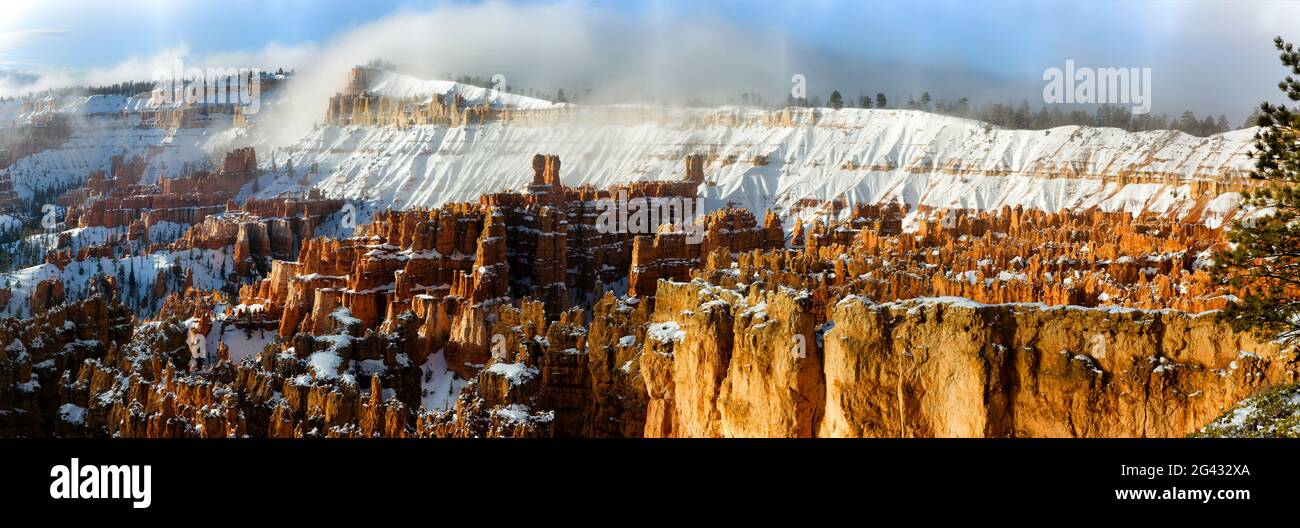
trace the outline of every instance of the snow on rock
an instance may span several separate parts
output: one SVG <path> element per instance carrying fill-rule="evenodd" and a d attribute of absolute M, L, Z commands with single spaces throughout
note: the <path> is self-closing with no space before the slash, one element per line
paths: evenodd
<path fill-rule="evenodd" d="M 275 330 L 243 330 L 232 324 L 223 323 L 219 325 L 222 330 L 210 332 L 208 336 L 207 349 L 214 355 L 219 341 L 224 343 L 228 348 L 229 360 L 233 363 L 238 363 L 246 358 L 255 356 L 263 351 L 267 346 L 275 341 L 276 335 Z"/>
<path fill-rule="evenodd" d="M 23 316 L 36 283 L 51 279 L 59 279 L 64 285 L 65 299 L 72 301 L 84 298 L 88 292 L 91 277 L 101 274 L 115 277 L 119 286 L 119 295 L 125 303 L 149 315 L 156 307 L 149 304 L 156 301 L 152 288 L 163 270 L 162 277 L 179 285 L 187 272 L 192 271 L 195 286 L 210 290 L 220 288 L 233 265 L 230 247 L 217 250 L 163 250 L 148 254 L 116 258 L 96 258 L 73 261 L 61 270 L 57 265 L 47 263 L 0 274 L 0 287 L 9 287 L 13 293 L 8 303 L 0 307 L 0 316 Z"/>
<path fill-rule="evenodd" d="M 0 235 L 13 231 L 21 229 L 23 224 L 20 219 L 8 214 L 0 214 Z"/>
<path fill-rule="evenodd" d="M 684 341 L 686 333 L 676 321 L 667 321 L 665 322 L 648 324 L 647 339 L 661 342 L 667 342 L 671 341 L 680 342 Z"/>
<path fill-rule="evenodd" d="M 82 184 L 94 170 L 110 171 L 112 156 L 120 155 L 127 159 L 143 157 L 148 159 L 143 178 L 145 183 L 155 183 L 159 178 L 178 176 L 193 168 L 206 166 L 209 162 L 209 152 L 205 147 L 216 132 L 209 129 L 164 129 L 111 126 L 97 126 L 84 129 L 76 129 L 62 146 L 19 158 L 11 167 L 0 171 L 0 175 L 6 173 L 12 178 L 15 191 L 24 199 L 31 200 L 37 191 L 66 188 Z"/>
<path fill-rule="evenodd" d="M 794 110 L 789 125 L 767 124 L 761 119 L 769 113 L 755 109 L 645 109 L 653 118 L 639 124 L 610 124 L 598 119 L 609 107 L 574 107 L 571 118 L 559 118 L 549 126 L 521 126 L 498 120 L 456 128 L 428 125 L 404 128 L 322 126 L 308 133 L 293 146 L 296 165 L 320 167 L 311 184 L 330 196 L 371 199 L 378 207 L 407 208 L 476 200 L 481 193 L 524 188 L 531 180 L 531 155 L 541 152 L 557 154 L 564 163 L 561 177 L 564 184 L 604 186 L 642 180 L 680 180 L 684 155 L 705 150 L 736 163 L 714 162 L 705 169 L 710 184 L 700 188 L 708 210 L 735 203 L 761 215 L 768 208 L 785 215 L 802 210 L 797 201 L 807 198 L 823 201 L 842 198 L 857 203 L 897 202 L 946 208 L 989 209 L 1018 205 L 1045 210 L 1100 208 L 1107 211 L 1187 213 L 1195 209 L 1189 181 L 1245 176 L 1252 165 L 1247 155 L 1253 128 L 1202 138 L 1175 131 L 1126 132 L 1118 129 L 1069 126 L 1045 130 L 1005 130 L 976 121 L 909 110 L 849 109 Z M 1117 183 L 1119 175 L 1158 176 L 1175 184 Z M 1231 196 L 1217 201 L 1207 214 L 1213 219 L 1236 202 Z M 286 178 L 260 191 L 266 197 L 291 189 Z M 393 94 L 407 93 L 406 82 L 393 80 Z M 738 126 L 716 120 L 727 116 L 739 118 Z M 755 157 L 767 160 L 765 165 L 753 164 Z"/>
<path fill-rule="evenodd" d="M 528 421 L 543 422 L 551 422 L 554 418 L 554 411 L 547 411 L 534 414 L 528 406 L 522 404 L 514 403 L 508 405 L 500 406 L 493 411 L 494 415 L 508 422 L 524 422 Z"/>
<path fill-rule="evenodd" d="M 368 90 L 375 95 L 402 98 L 420 97 L 427 99 L 434 94 L 443 95 L 460 95 L 468 106 L 481 106 L 486 100 L 492 107 L 510 107 L 526 110 L 546 109 L 566 106 L 566 103 L 559 103 L 451 81 L 435 80 L 424 80 L 388 70 L 372 68 L 367 70 L 369 83 Z"/>
<path fill-rule="evenodd" d="M 327 349 L 314 352 L 308 356 L 306 360 L 307 366 L 314 379 L 332 380 L 339 378 L 343 361 L 339 350 L 352 342 L 353 337 L 345 335 L 325 335 L 315 337 L 317 342 L 324 341 L 330 345 Z M 345 378 L 349 375 L 344 373 Z"/>
<path fill-rule="evenodd" d="M 455 373 L 448 370 L 444 353 L 440 350 L 429 356 L 421 367 L 422 376 L 421 381 L 421 405 L 426 410 L 447 410 L 453 408 L 457 397 L 460 391 L 468 382 L 459 378 Z"/>
<path fill-rule="evenodd" d="M 316 379 L 334 379 L 338 377 L 341 358 L 335 350 L 328 350 L 312 353 L 307 359 L 307 365 Z"/>
<path fill-rule="evenodd" d="M 355 325 L 359 325 L 363 322 L 357 318 L 352 316 L 350 311 L 345 307 L 339 307 L 333 311 L 329 316 L 344 326 Z"/>
<path fill-rule="evenodd" d="M 70 403 L 64 403 L 59 409 L 59 418 L 68 424 L 81 425 L 85 423 L 85 416 L 86 408 Z"/>
<path fill-rule="evenodd" d="M 522 363 L 495 363 L 486 370 L 494 374 L 500 375 L 507 379 L 513 385 L 519 385 L 538 376 L 540 373 L 536 368 L 528 366 Z"/>
<path fill-rule="evenodd" d="M 1197 432 L 1194 436 L 1217 437 L 1271 437 L 1300 438 L 1300 385 L 1290 384 L 1275 388 L 1240 402 L 1233 408 Z"/>
<path fill-rule="evenodd" d="M 1242 197 L 1240 193 L 1234 192 L 1228 192 L 1220 195 L 1209 202 L 1204 210 L 1202 218 L 1207 227 L 1215 229 L 1223 226 L 1223 218 L 1240 204 Z"/>

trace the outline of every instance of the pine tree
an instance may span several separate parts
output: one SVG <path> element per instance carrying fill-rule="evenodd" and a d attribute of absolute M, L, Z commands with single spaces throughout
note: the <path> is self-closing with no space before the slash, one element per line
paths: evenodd
<path fill-rule="evenodd" d="M 832 108 L 837 109 L 842 109 L 844 105 L 843 97 L 839 91 L 835 89 L 831 94 L 828 101 L 828 105 Z"/>
<path fill-rule="evenodd" d="M 888 108 L 887 104 L 887 100 L 885 94 L 881 93 L 876 93 L 876 107 L 884 109 L 884 108 Z"/>
<path fill-rule="evenodd" d="M 1188 110 L 1182 114 L 1174 125 L 1175 128 L 1185 133 L 1189 134 L 1196 135 L 1200 124 L 1192 111 Z"/>
<path fill-rule="evenodd" d="M 1300 338 L 1300 191 L 1295 184 L 1300 180 L 1300 109 L 1265 102 L 1260 105 L 1259 129 L 1254 138 L 1254 150 L 1251 155 L 1256 165 L 1251 177 L 1267 180 L 1267 186 L 1246 194 L 1243 204 L 1272 214 L 1258 214 L 1234 221 L 1227 237 L 1232 244 L 1231 249 L 1216 254 L 1215 270 L 1219 277 L 1237 287 L 1246 288 L 1245 294 L 1221 313 L 1220 318 L 1239 331 L 1251 330 L 1259 337 L 1293 342 Z M 1274 40 L 1282 62 L 1293 74 L 1300 77 L 1300 53 L 1279 37 Z M 1300 101 L 1300 80 L 1288 75 L 1278 86 L 1291 101 Z"/>
<path fill-rule="evenodd" d="M 1216 133 L 1216 123 L 1213 117 L 1207 114 L 1206 117 L 1201 121 L 1200 130 L 1198 135 L 1203 136 L 1209 136 Z"/>

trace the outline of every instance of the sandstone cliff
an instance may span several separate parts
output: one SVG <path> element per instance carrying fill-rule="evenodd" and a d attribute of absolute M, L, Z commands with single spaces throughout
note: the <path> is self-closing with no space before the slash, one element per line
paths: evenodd
<path fill-rule="evenodd" d="M 808 296 L 798 292 L 734 291 L 698 283 L 661 283 L 654 319 L 662 321 L 640 361 L 650 398 L 647 436 L 804 436 L 899 437 L 1006 436 L 1051 437 L 1180 436 L 1196 430 L 1241 399 L 1276 384 L 1295 381 L 1298 365 L 1294 351 L 1231 332 L 1209 315 L 1195 316 L 1171 311 L 1053 307 L 1031 304 L 984 305 L 961 299 L 926 299 L 879 305 L 850 296 L 835 305 L 829 322 L 814 331 Z"/>
<path fill-rule="evenodd" d="M 537 155 L 527 192 L 501 192 L 431 210 L 381 211 L 349 239 L 311 238 L 314 225 L 343 204 L 314 195 L 223 204 L 224 213 L 198 219 L 171 248 L 230 252 L 233 270 L 223 292 L 202 288 L 188 275 L 158 273 L 152 293 L 163 300 L 159 317 L 111 340 L 60 372 L 40 402 L 27 370 L 42 343 L 18 339 L 0 360 L 0 377 L 19 389 L 0 401 L 14 410 L 12 429 L 27 434 L 114 436 L 448 437 L 525 436 L 782 437 L 845 436 L 1180 436 L 1196 430 L 1242 398 L 1296 378 L 1295 352 L 1233 333 L 1202 312 L 1223 306 L 1242 291 L 1213 281 L 1205 270 L 1223 244 L 1222 229 L 1184 218 L 1097 210 L 1046 212 L 1018 207 L 976 212 L 884 205 L 845 206 L 832 218 L 796 223 L 788 241 L 780 217 L 727 206 L 699 219 L 700 239 L 663 224 L 650 234 L 604 229 L 598 206 L 611 199 L 690 200 L 710 186 L 704 156 L 687 155 L 682 179 L 596 188 L 565 186 L 558 157 Z M 0 292 L 54 314 L 67 302 L 64 282 L 48 278 L 23 289 Z M 241 171 L 252 165 L 251 153 L 229 157 L 223 170 Z M 75 259 L 99 258 L 99 247 L 84 249 Z"/>

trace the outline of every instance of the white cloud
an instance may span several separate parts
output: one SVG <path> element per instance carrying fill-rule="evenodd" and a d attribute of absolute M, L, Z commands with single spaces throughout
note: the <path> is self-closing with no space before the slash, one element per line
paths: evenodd
<path fill-rule="evenodd" d="M 967 3 L 891 4 L 868 9 L 853 3 L 823 5 L 812 12 L 826 21 L 777 23 L 761 28 L 715 14 L 697 4 L 611 8 L 576 0 L 551 3 L 442 4 L 431 8 L 402 10 L 345 31 L 320 44 L 286 45 L 270 43 L 253 50 L 195 54 L 181 41 L 157 53 L 129 58 L 113 65 L 81 70 L 44 68 L 35 83 L 0 80 L 0 95 L 64 86 L 150 79 L 153 70 L 184 57 L 187 66 L 299 68 L 299 82 L 293 83 L 297 121 L 308 126 L 322 115 L 326 98 L 340 88 L 348 67 L 381 57 L 394 62 L 404 71 L 423 77 L 506 74 L 510 86 L 565 91 L 592 89 L 596 99 L 715 100 L 753 90 L 775 101 L 784 99 L 792 73 L 803 73 L 809 81 L 809 93 L 824 98 L 835 88 L 849 97 L 883 91 L 897 104 L 928 90 L 936 98 L 996 102 L 1039 101 L 1043 67 L 1060 67 L 1068 57 L 1088 66 L 1143 66 L 1154 70 L 1154 111 L 1176 114 L 1187 108 L 1228 114 L 1235 122 L 1262 98 L 1276 98 L 1275 82 L 1284 74 L 1268 41 L 1274 33 L 1300 39 L 1291 26 L 1300 14 L 1300 4 L 1205 2 L 1037 5 L 1033 3 L 971 6 Z M 51 36 L 58 31 L 12 27 L 12 19 L 0 21 L 0 42 Z M 792 27 L 823 28 L 854 41 L 817 47 L 809 34 L 791 34 Z M 793 3 L 788 11 L 809 15 L 807 6 Z M 25 21 L 32 26 L 57 26 L 56 22 Z M 971 30 L 944 32 L 964 22 Z M 982 12 L 969 23 L 960 17 Z M 38 4 L 19 2 L 18 11 Z"/>
<path fill-rule="evenodd" d="M 290 46 L 272 42 L 258 51 L 234 51 L 205 54 L 194 54 L 186 43 L 182 42 L 147 56 L 132 57 L 107 67 L 83 69 L 43 68 L 28 73 L 31 78 L 21 76 L 17 79 L 0 78 L 0 96 L 10 96 L 66 87 L 107 85 L 127 81 L 147 81 L 152 79 L 155 71 L 162 70 L 171 71 L 176 60 L 182 60 L 186 68 L 260 68 L 268 70 L 279 68 L 295 68 L 305 63 L 316 50 L 316 45 L 308 44 Z"/>
<path fill-rule="evenodd" d="M 23 42 L 38 38 L 60 37 L 67 35 L 66 31 L 58 29 L 46 28 L 33 28 L 3 32 L 0 32 L 0 49 L 14 46 Z"/>

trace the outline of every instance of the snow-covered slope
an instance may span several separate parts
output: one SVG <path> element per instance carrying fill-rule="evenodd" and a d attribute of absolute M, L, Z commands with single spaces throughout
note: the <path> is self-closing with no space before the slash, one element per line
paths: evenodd
<path fill-rule="evenodd" d="M 563 184 L 603 186 L 637 180 L 680 179 L 685 155 L 695 152 L 717 155 L 704 171 L 709 184 L 700 189 L 710 208 L 735 203 L 760 213 L 769 208 L 788 214 L 800 199 L 843 200 L 860 203 L 895 202 L 978 209 L 1015 205 L 1051 210 L 1096 207 L 1112 211 L 1180 213 L 1194 206 L 1189 183 L 1195 180 L 1234 180 L 1244 178 L 1252 163 L 1246 156 L 1254 130 L 1246 129 L 1201 139 L 1175 131 L 1131 133 L 1118 129 L 1069 126 L 1039 131 L 1003 130 L 980 122 L 914 111 L 860 109 L 797 111 L 782 125 L 759 110 L 645 110 L 653 116 L 637 124 L 603 124 L 594 116 L 609 109 L 580 108 L 548 125 L 519 125 L 500 121 L 463 127 L 419 126 L 409 128 L 319 127 L 293 145 L 290 156 L 299 175 L 315 162 L 319 171 L 312 183 L 328 195 L 374 199 L 380 207 L 405 208 L 474 200 L 482 193 L 524 187 L 530 180 L 530 157 L 538 152 L 560 155 Z M 260 192 L 267 196 L 297 187 L 283 175 Z M 1236 193 L 1226 193 L 1215 203 L 1221 212 L 1236 207 Z M 1121 185 L 1115 179 L 1127 175 L 1159 182 Z M 287 157 L 278 157 L 282 172 Z"/>
<path fill-rule="evenodd" d="M 380 208 L 430 207 L 457 201 L 473 201 L 486 192 L 523 188 L 530 180 L 531 155 L 541 153 L 560 155 L 562 181 L 569 186 L 589 184 L 601 187 L 632 181 L 681 178 L 684 156 L 693 153 L 711 154 L 701 195 L 710 209 L 734 203 L 760 214 L 772 209 L 790 218 L 792 213 L 811 214 L 806 202 L 891 203 L 981 209 L 1015 205 L 1050 210 L 1066 208 L 1180 214 L 1195 211 L 1212 226 L 1237 205 L 1237 193 L 1194 197 L 1193 181 L 1242 181 L 1252 164 L 1248 157 L 1253 128 L 1202 138 L 1173 131 L 1130 133 L 1117 129 L 1070 126 L 1038 131 L 1004 130 L 976 121 L 915 111 L 847 109 L 793 109 L 785 113 L 746 108 L 676 109 L 641 106 L 588 107 L 567 105 L 446 81 L 427 81 L 383 70 L 369 70 L 366 87 L 373 93 L 404 98 L 459 93 L 470 102 L 539 110 L 563 107 L 567 110 L 522 123 L 495 121 L 461 127 L 419 126 L 404 128 L 318 126 L 273 156 L 269 147 L 278 125 L 269 113 L 251 129 L 157 130 L 107 126 L 77 131 L 65 146 L 22 158 L 9 170 L 17 190 L 28 200 L 38 190 L 81 182 L 91 170 L 106 168 L 111 154 L 151 156 L 146 181 L 178 174 L 188 165 L 208 163 L 234 146 L 254 145 L 263 169 L 279 168 L 261 180 L 259 196 L 268 197 L 286 191 L 301 191 L 297 179 L 315 167 L 308 181 L 329 196 L 363 199 Z M 130 98 L 97 95 L 64 109 L 83 113 L 130 104 Z M 296 176 L 287 174 L 290 159 Z"/>
<path fill-rule="evenodd" d="M 485 100 L 494 107 L 509 106 L 517 109 L 532 110 L 553 108 L 565 106 L 564 104 L 451 81 L 435 80 L 425 80 L 386 70 L 370 68 L 368 72 L 368 88 L 371 93 L 390 97 L 427 99 L 436 94 L 441 95 L 458 94 L 470 105 L 482 105 Z"/>
<path fill-rule="evenodd" d="M 219 129 L 177 129 L 169 130 L 120 126 L 89 126 L 77 128 L 62 146 L 19 158 L 11 167 L 0 171 L 11 176 L 16 191 L 25 199 L 30 200 L 34 193 L 42 190 L 67 188 L 84 182 L 93 170 L 110 171 L 112 156 L 119 155 L 128 160 L 137 157 L 145 157 L 149 160 L 143 178 L 146 183 L 157 182 L 159 177 L 177 177 L 187 170 L 206 167 L 210 162 L 210 152 L 203 148 Z"/>
<path fill-rule="evenodd" d="M 193 272 L 194 286 L 211 290 L 220 288 L 231 273 L 233 264 L 232 248 L 228 246 L 219 250 L 197 249 L 175 251 L 163 250 L 144 255 L 116 258 L 96 258 L 74 261 L 63 269 L 48 263 L 0 274 L 0 287 L 10 288 L 12 294 L 6 305 L 0 305 L 0 317 L 25 317 L 30 311 L 29 301 L 38 282 L 55 279 L 63 283 L 65 299 L 76 300 L 84 299 L 90 286 L 90 278 L 102 273 L 114 277 L 119 290 L 119 298 L 129 306 L 144 314 L 151 314 L 162 301 L 155 294 L 155 284 L 159 279 L 168 281 L 173 286 L 167 291 L 173 291 L 183 282 L 187 272 Z"/>
<path fill-rule="evenodd" d="M 147 110 L 170 108 L 180 108 L 184 104 L 178 100 L 163 105 L 148 92 L 128 97 L 121 95 L 94 95 L 70 100 L 61 111 L 68 113 L 84 115 L 102 115 L 126 113 L 137 113 Z"/>

